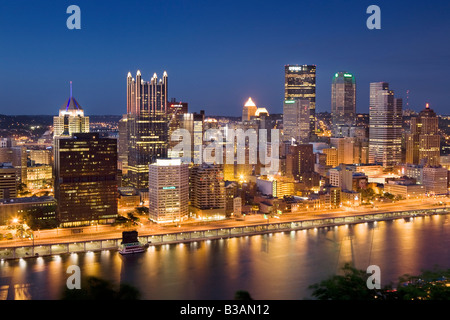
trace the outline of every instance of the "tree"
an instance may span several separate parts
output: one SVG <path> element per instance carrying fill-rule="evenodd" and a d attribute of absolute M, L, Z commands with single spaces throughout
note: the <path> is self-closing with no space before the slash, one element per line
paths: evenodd
<path fill-rule="evenodd" d="M 313 291 L 312 295 L 320 300 L 421 300 L 450 300 L 450 291 L 448 286 L 450 285 L 450 269 L 445 270 L 441 270 L 436 267 L 430 271 L 424 270 L 420 275 L 414 276 L 406 274 L 400 277 L 398 281 L 397 288 L 393 289 L 391 284 L 387 285 L 380 289 L 368 289 L 366 283 L 369 275 L 363 270 L 358 270 L 349 263 L 346 263 L 342 269 L 344 275 L 334 275 L 318 283 L 309 286 Z"/>
<path fill-rule="evenodd" d="M 80 289 L 69 289 L 66 287 L 62 295 L 62 300 L 140 300 L 140 293 L 137 289 L 130 285 L 126 284 L 121 284 L 118 290 L 113 287 L 112 283 L 106 280 L 95 277 L 89 277 L 82 284 Z"/>
<path fill-rule="evenodd" d="M 319 283 L 309 286 L 313 291 L 312 295 L 320 300 L 375 300 L 375 295 L 373 291 L 368 289 L 366 282 L 369 275 L 365 271 L 356 269 L 349 263 L 345 263 L 342 269 L 343 275 L 334 275 L 325 280 L 324 280 Z"/>
<path fill-rule="evenodd" d="M 234 300 L 238 300 L 247 301 L 253 300 L 249 292 L 243 290 L 239 290 L 235 293 Z"/>
<path fill-rule="evenodd" d="M 31 208 L 23 213 L 23 218 L 26 223 L 32 230 L 43 229 L 50 229 L 58 227 L 59 224 L 55 214 L 56 210 L 56 205 L 51 205 L 47 206 L 39 206 Z"/>
<path fill-rule="evenodd" d="M 361 196 L 363 200 L 367 200 L 368 201 L 373 200 L 373 198 L 375 195 L 375 193 L 373 189 L 371 188 L 367 188 L 365 189 L 359 188 L 357 191 L 361 193 Z"/>
<path fill-rule="evenodd" d="M 133 224 L 137 224 L 137 221 L 138 223 L 140 219 L 133 214 L 133 212 L 128 212 L 130 213 L 127 213 L 128 218 L 132 223 Z"/>
<path fill-rule="evenodd" d="M 149 212 L 149 208 L 147 207 L 143 207 L 143 206 L 141 207 L 137 207 L 136 210 L 138 214 L 148 214 Z"/>
<path fill-rule="evenodd" d="M 399 285 L 397 291 L 398 299 L 405 300 L 450 300 L 450 290 L 448 286 L 450 283 L 450 269 L 446 270 L 440 270 L 436 267 L 432 270 L 424 270 L 420 275 L 414 276 L 406 274 L 399 278 Z"/>

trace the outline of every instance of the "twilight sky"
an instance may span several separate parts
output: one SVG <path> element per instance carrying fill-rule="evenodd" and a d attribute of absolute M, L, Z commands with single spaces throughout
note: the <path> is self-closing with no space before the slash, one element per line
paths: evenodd
<path fill-rule="evenodd" d="M 284 90 L 284 64 L 317 64 L 317 111 L 330 111 L 331 77 L 337 71 L 353 72 L 357 82 L 357 112 L 368 112 L 369 82 L 386 81 L 397 96 L 406 99 L 406 90 L 410 90 L 409 99 L 410 109 L 421 110 L 427 101 L 434 110 L 442 114 L 450 114 L 450 1 L 395 1 L 339 0 L 321 1 L 185 0 L 108 1 L 104 0 L 46 0 L 12 1 L 0 0 L 0 114 L 56 114 L 69 95 L 69 81 L 73 81 L 74 96 L 84 108 L 87 115 L 110 114 L 122 114 L 126 112 L 126 76 L 129 70 L 135 76 L 137 69 L 141 70 L 144 80 L 149 80 L 155 71 L 159 78 L 165 69 L 169 76 L 169 96 L 189 103 L 189 111 L 204 109 L 208 115 L 241 115 L 242 106 L 250 95 L 258 106 L 265 107 L 272 113 L 281 113 Z M 371 3 L 381 7 L 381 30 L 370 30 L 366 28 L 367 8 Z M 74 4 L 81 8 L 81 30 L 70 30 L 66 27 L 67 7 Z"/>

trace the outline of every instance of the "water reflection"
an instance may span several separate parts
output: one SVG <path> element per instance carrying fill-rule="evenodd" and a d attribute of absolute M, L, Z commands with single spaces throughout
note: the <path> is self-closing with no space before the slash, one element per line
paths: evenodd
<path fill-rule="evenodd" d="M 1 262 L 0 275 L 0 299 L 58 299 L 69 275 L 65 272 L 70 265 L 79 265 L 83 277 L 96 276 L 109 280 L 114 284 L 127 283 L 139 288 L 143 299 L 232 299 L 236 290 L 248 290 L 255 299 L 302 299 L 311 295 L 307 287 L 338 271 L 344 262 L 351 262 L 359 269 L 366 269 L 371 263 L 380 266 L 382 273 L 382 285 L 387 284 L 405 273 L 415 274 L 426 268 L 430 269 L 436 264 L 450 268 L 449 248 L 450 244 L 449 220 L 445 215 L 406 220 L 382 221 L 375 223 L 365 223 L 242 237 L 149 247 L 145 254 L 122 256 L 115 250 L 98 252 L 81 253 Z"/>

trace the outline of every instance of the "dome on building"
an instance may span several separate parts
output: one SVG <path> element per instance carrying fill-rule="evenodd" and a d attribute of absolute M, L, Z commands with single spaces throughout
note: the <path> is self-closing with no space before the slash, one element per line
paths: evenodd
<path fill-rule="evenodd" d="M 257 116 L 257 117 L 262 113 L 266 113 L 268 117 L 269 115 L 269 114 L 266 108 L 257 108 L 256 113 L 255 111 L 255 116 Z"/>

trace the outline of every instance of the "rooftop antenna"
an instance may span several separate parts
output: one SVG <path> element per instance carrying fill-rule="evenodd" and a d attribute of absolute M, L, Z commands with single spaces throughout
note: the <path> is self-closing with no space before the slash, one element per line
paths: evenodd
<path fill-rule="evenodd" d="M 72 81 L 70 81 L 70 98 L 72 98 Z"/>
<path fill-rule="evenodd" d="M 409 109 L 409 90 L 406 91 L 407 96 L 406 103 L 407 109 Z"/>

